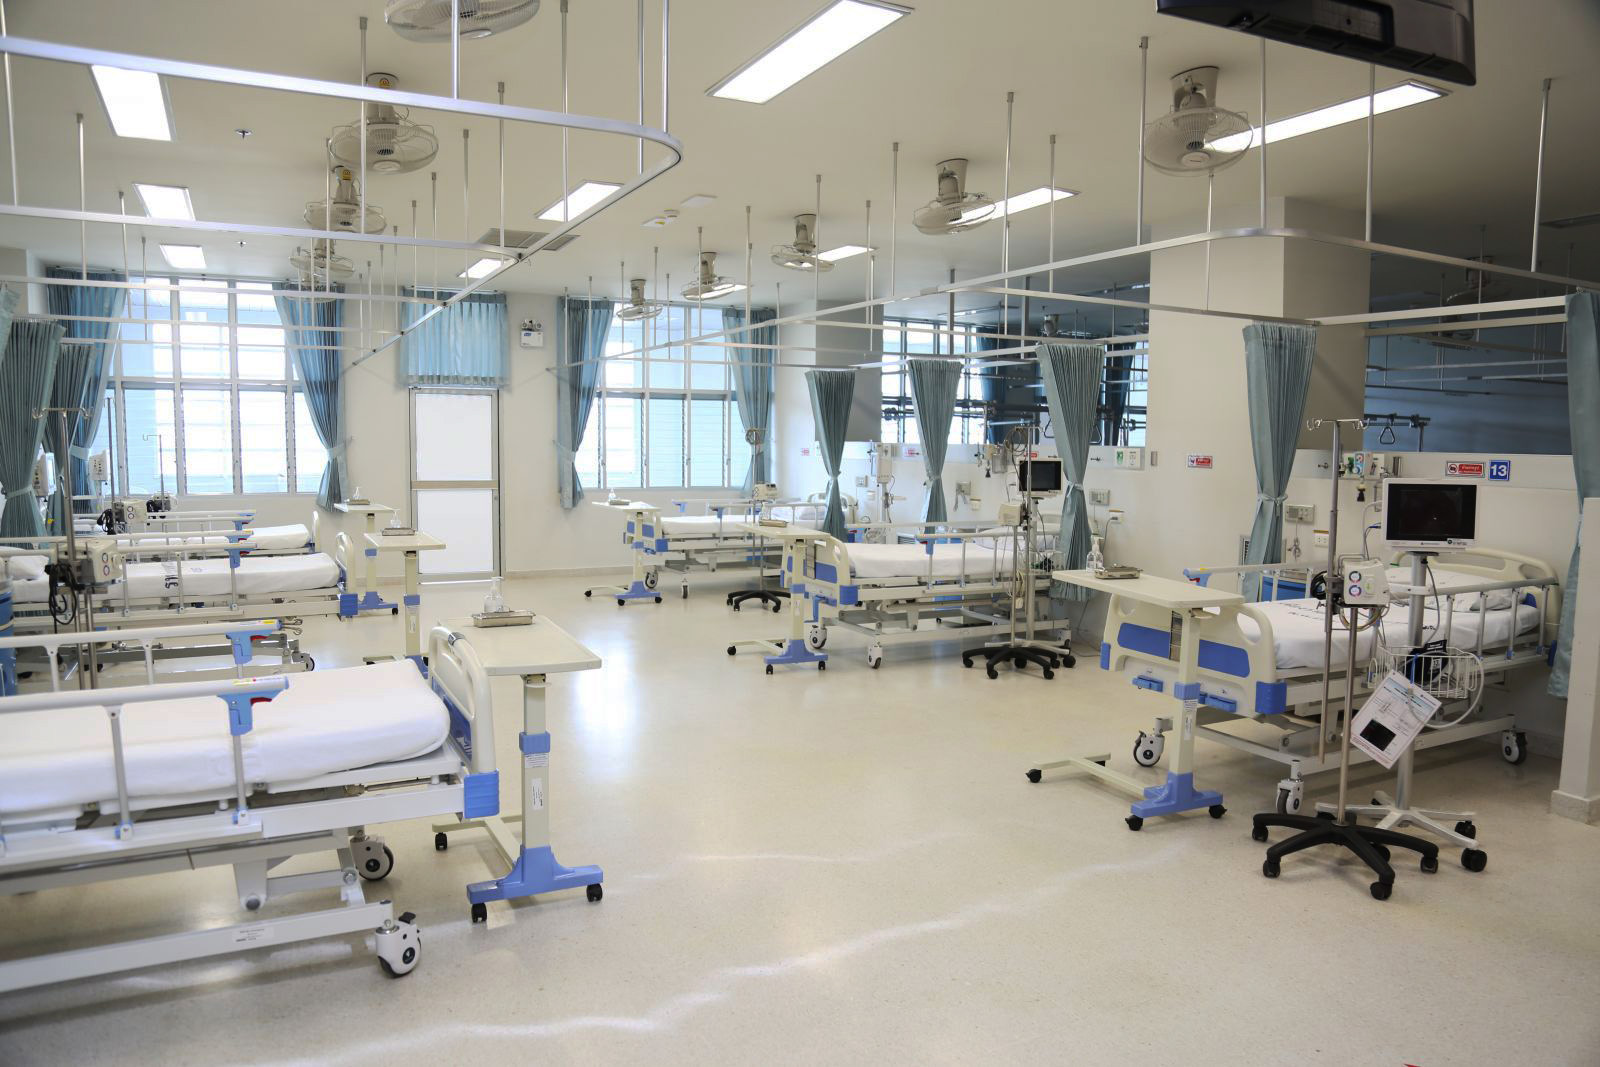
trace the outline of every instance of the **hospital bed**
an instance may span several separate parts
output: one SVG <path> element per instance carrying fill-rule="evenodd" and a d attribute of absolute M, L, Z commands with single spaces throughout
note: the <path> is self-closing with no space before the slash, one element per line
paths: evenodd
<path fill-rule="evenodd" d="M 1022 582 L 1032 580 L 1041 604 L 1050 582 L 1048 554 L 1035 553 L 1036 567 L 1031 577 L 1018 575 L 1016 561 L 1023 553 L 1016 527 L 965 528 L 959 523 L 941 524 L 941 532 L 929 533 L 926 523 L 857 524 L 857 531 L 885 533 L 883 543 L 845 542 L 821 532 L 786 539 L 783 572 L 794 599 L 804 598 L 809 622 L 806 641 L 813 650 L 825 647 L 831 627 L 839 627 L 868 636 L 866 659 L 873 669 L 881 666 L 885 646 L 1010 632 L 1016 605 L 1022 601 Z M 1073 666 L 1073 657 L 1065 651 L 1070 635 L 1066 621 L 1040 616 L 1034 620 L 1037 632 L 1056 634 L 1066 667 Z"/>
<path fill-rule="evenodd" d="M 398 976 L 416 967 L 421 949 L 415 919 L 386 900 L 368 902 L 362 884 L 388 876 L 395 858 L 368 825 L 420 818 L 486 819 L 500 811 L 489 683 L 461 635 L 433 632 L 429 680 L 408 659 L 293 676 L 50 693 L 0 698 L 0 896 L 201 867 L 232 866 L 244 922 L 0 962 L 0 991 L 351 933 L 371 933 L 384 970 Z M 338 904 L 260 920 L 252 914 L 281 895 L 332 890 Z M 338 862 L 323 870 L 279 876 L 272 870 L 292 857 L 333 852 Z"/>
<path fill-rule="evenodd" d="M 1297 812 L 1303 798 L 1302 776 L 1337 767 L 1339 716 L 1321 714 L 1324 619 L 1321 600 L 1302 598 L 1220 607 L 1198 620 L 1200 694 L 1198 737 L 1290 766 L 1290 776 L 1278 784 L 1279 811 Z M 1485 548 L 1446 553 L 1431 559 L 1431 579 L 1424 588 L 1425 640 L 1441 639 L 1481 660 L 1484 679 L 1498 681 L 1511 671 L 1546 666 L 1560 610 L 1560 590 L 1554 570 L 1547 563 L 1518 553 Z M 1113 595 L 1107 617 L 1100 665 L 1127 675 L 1135 686 L 1160 693 L 1172 689 L 1178 626 L 1171 613 Z M 1357 634 L 1357 703 L 1379 681 L 1371 665 L 1376 650 L 1408 648 L 1410 569 L 1395 556 L 1387 576 L 1396 599 L 1380 626 Z M 1526 756 L 1526 742 L 1511 711 L 1490 711 L 1480 705 L 1453 725 L 1425 731 L 1414 747 L 1421 749 L 1499 733 L 1505 759 L 1519 764 Z M 1133 757 L 1144 767 L 1158 763 L 1172 719 L 1163 717 L 1136 738 Z M 1334 689 L 1341 692 L 1350 637 L 1342 622 L 1336 621 L 1333 636 Z M 1196 568 L 1185 572 L 1196 584 L 1207 585 L 1217 576 L 1273 572 L 1276 566 Z M 1276 735 L 1262 739 L 1229 727 L 1246 720 L 1276 728 Z M 1367 758 L 1353 749 L 1352 760 Z"/>

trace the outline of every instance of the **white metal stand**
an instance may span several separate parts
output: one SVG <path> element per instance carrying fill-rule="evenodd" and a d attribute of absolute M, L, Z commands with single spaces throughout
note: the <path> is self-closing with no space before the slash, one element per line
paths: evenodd
<path fill-rule="evenodd" d="M 369 546 L 365 548 L 361 594 L 356 605 L 358 612 L 382 610 L 398 611 L 398 606 L 381 598 L 377 591 L 377 562 L 378 550 Z M 343 513 L 365 515 L 365 534 L 370 536 L 378 532 L 377 517 L 394 514 L 395 508 L 377 504 L 357 504 L 343 502 L 334 504 L 334 509 Z M 322 546 L 318 546 L 318 550 L 324 550 Z"/>
<path fill-rule="evenodd" d="M 422 654 L 420 624 L 420 575 L 419 552 L 444 549 L 446 543 L 427 534 L 393 535 L 369 532 L 364 538 L 373 551 L 398 551 L 404 554 L 405 581 L 403 598 L 404 616 L 402 644 L 404 655 L 421 665 Z M 367 657 L 369 662 L 388 657 Z"/>

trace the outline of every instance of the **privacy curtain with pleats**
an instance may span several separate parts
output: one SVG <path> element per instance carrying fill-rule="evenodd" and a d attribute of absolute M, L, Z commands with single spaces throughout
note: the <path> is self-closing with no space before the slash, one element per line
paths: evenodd
<path fill-rule="evenodd" d="M 72 495 L 85 498 L 92 492 L 87 463 L 90 448 L 97 435 L 105 415 L 105 396 L 115 365 L 115 350 L 107 342 L 116 333 L 117 323 L 108 321 L 67 320 L 64 341 L 83 340 L 91 343 L 85 346 L 63 343 L 54 393 L 58 399 L 63 398 L 61 374 L 71 355 L 87 347 L 81 406 L 88 414 L 73 420 L 68 459 Z M 128 291 L 119 287 L 86 285 L 52 285 L 45 288 L 51 314 L 111 320 L 123 317 Z M 127 276 L 119 271 L 83 270 L 67 267 L 50 267 L 47 277 L 109 282 L 127 282 Z M 79 499 L 73 502 L 73 511 L 85 514 L 93 510 L 93 501 Z M 71 406 L 69 402 L 61 402 L 59 406 Z M 58 465 L 64 461 L 58 454 Z"/>
<path fill-rule="evenodd" d="M 557 446 L 558 484 L 561 506 L 571 510 L 585 498 L 575 465 L 576 455 L 582 443 L 602 371 L 605 348 L 614 310 L 614 301 L 602 298 L 563 298 L 561 318 L 562 333 L 557 369 Z"/>
<path fill-rule="evenodd" d="M 1568 330 L 1568 400 L 1574 468 L 1578 494 L 1580 535 L 1583 521 L 1583 500 L 1600 495 L 1600 422 L 1595 414 L 1600 411 L 1600 293 L 1578 292 L 1567 296 Z M 1575 544 L 1565 584 L 1556 651 L 1548 686 L 1549 694 L 1564 698 L 1568 695 L 1576 611 L 1581 547 Z"/>
<path fill-rule="evenodd" d="M 736 349 L 732 371 L 737 408 L 745 430 L 755 429 L 760 440 L 752 446 L 751 463 L 743 483 L 744 493 L 751 493 L 754 484 L 772 482 L 772 442 L 770 433 L 771 419 L 774 404 L 776 351 L 772 348 L 742 347 Z M 768 308 L 751 308 L 751 318 L 754 328 L 731 339 L 751 346 L 776 345 L 778 329 L 773 325 L 760 325 L 776 318 L 775 310 Z M 722 313 L 722 329 L 729 330 L 745 325 L 743 308 L 723 308 Z"/>
<path fill-rule="evenodd" d="M 506 384 L 509 337 L 507 299 L 504 293 L 472 293 L 448 306 L 405 335 L 400 346 L 401 378 L 408 386 L 440 386 L 474 388 L 498 388 Z M 434 305 L 409 302 L 402 304 L 402 321 L 408 328 L 424 316 Z M 453 295 L 450 291 L 406 288 L 405 294 L 431 300 L 443 300 Z"/>
<path fill-rule="evenodd" d="M 275 305 L 286 330 L 287 343 L 304 387 L 309 412 L 319 439 L 327 450 L 328 458 L 319 487 L 316 503 L 325 510 L 345 499 L 346 472 L 342 398 L 342 349 L 343 301 L 323 296 L 294 295 L 303 291 L 293 284 L 279 284 L 274 287 Z"/>
<path fill-rule="evenodd" d="M 821 530 L 841 540 L 845 537 L 844 515 L 839 484 L 839 477 L 854 391 L 856 375 L 854 369 L 816 369 L 807 371 L 806 376 L 821 457 L 829 479 L 826 510 Z"/>
<path fill-rule="evenodd" d="M 82 508 L 70 508 L 59 488 L 60 475 L 72 469 L 72 447 L 79 425 L 84 421 L 83 410 L 90 401 L 88 390 L 92 384 L 102 383 L 99 396 L 103 397 L 104 389 L 99 369 L 104 353 L 104 345 L 72 341 L 64 336 L 61 342 L 52 383 L 49 407 L 67 409 L 63 412 L 51 411 L 43 420 L 43 446 L 55 456 L 58 484 L 52 490 L 49 500 L 48 532 L 53 536 L 65 536 L 68 513 Z M 65 420 L 66 446 L 62 444 L 61 422 Z M 61 324 L 70 332 L 70 323 Z M 69 486 L 76 480 L 68 477 Z"/>
<path fill-rule="evenodd" d="M 1063 569 L 1080 569 L 1085 566 L 1092 538 L 1083 485 L 1098 412 L 1105 367 L 1105 351 L 1101 346 L 1051 343 L 1039 347 L 1038 358 L 1050 410 L 1056 446 L 1063 466 L 1063 504 L 1058 549 Z M 1055 600 L 1084 600 L 1090 592 L 1082 587 L 1058 582 L 1052 584 L 1050 595 Z"/>
<path fill-rule="evenodd" d="M 1243 329 L 1249 417 L 1257 485 L 1257 499 L 1245 564 L 1275 564 L 1283 561 L 1283 518 L 1284 502 L 1303 419 L 1316 348 L 1316 331 L 1314 327 L 1254 322 Z M 1261 575 L 1243 575 L 1240 582 L 1241 591 L 1249 600 L 1257 597 Z"/>
<path fill-rule="evenodd" d="M 920 438 L 927 481 L 927 496 L 924 518 L 927 522 L 941 522 L 949 519 L 942 476 L 947 451 L 951 423 L 960 388 L 963 364 L 956 360 L 912 359 L 907 361 L 907 373 Z"/>
<path fill-rule="evenodd" d="M 10 324 L 4 357 L 0 364 L 0 484 L 5 487 L 4 508 L 0 515 L 0 537 L 23 537 L 43 535 L 45 529 L 33 496 L 31 477 L 47 420 L 33 417 L 36 410 L 50 405 L 56 365 L 64 329 L 60 323 L 38 319 L 14 319 Z"/>

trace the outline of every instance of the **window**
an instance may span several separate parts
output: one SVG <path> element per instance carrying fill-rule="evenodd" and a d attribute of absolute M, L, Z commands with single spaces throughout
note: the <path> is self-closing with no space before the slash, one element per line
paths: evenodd
<path fill-rule="evenodd" d="M 645 345 L 722 330 L 721 309 L 671 305 L 652 321 L 613 320 L 605 348 L 607 360 L 575 463 L 584 486 L 620 489 L 653 488 L 723 488 L 743 484 L 751 453 L 738 411 L 728 359 L 733 350 L 713 345 L 691 346 L 686 360 L 684 347 L 653 350 L 647 357 L 616 358 Z"/>
<path fill-rule="evenodd" d="M 130 279 L 178 289 L 130 290 L 108 394 L 114 419 L 104 422 L 94 449 L 104 449 L 115 432 L 119 485 L 135 495 L 159 491 L 199 495 L 316 492 L 327 459 L 296 376 L 269 282 L 154 277 Z"/>
<path fill-rule="evenodd" d="M 943 322 L 886 318 L 883 339 L 885 357 L 956 353 L 967 354 L 980 351 L 977 328 L 969 324 L 956 324 L 954 336 L 941 332 L 949 328 Z M 887 363 L 881 374 L 882 406 L 882 441 L 919 444 L 920 438 L 909 381 L 903 362 Z M 963 370 L 956 406 L 949 433 L 948 444 L 977 444 L 983 441 L 984 401 L 979 370 L 973 364 L 965 364 Z"/>

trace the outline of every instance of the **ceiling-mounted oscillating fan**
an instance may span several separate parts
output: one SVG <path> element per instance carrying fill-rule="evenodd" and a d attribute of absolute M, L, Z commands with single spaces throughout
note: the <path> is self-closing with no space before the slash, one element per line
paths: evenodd
<path fill-rule="evenodd" d="M 1214 105 L 1219 71 L 1216 66 L 1203 66 L 1181 72 L 1171 78 L 1173 103 L 1171 112 L 1146 125 L 1143 136 L 1143 155 L 1148 164 L 1164 173 L 1182 176 L 1201 176 L 1215 173 L 1240 159 L 1254 144 L 1254 136 L 1249 121 L 1244 115 Z"/>
<path fill-rule="evenodd" d="M 776 265 L 792 270 L 810 273 L 828 272 L 834 268 L 834 263 L 816 255 L 816 214 L 808 213 L 795 216 L 795 239 L 793 244 L 774 246 L 771 258 Z"/>
<path fill-rule="evenodd" d="M 912 221 L 918 230 L 928 235 L 946 235 L 966 232 L 991 220 L 996 208 L 993 200 L 982 194 L 965 192 L 968 163 L 966 158 L 942 160 L 937 166 L 937 182 L 938 194 L 935 199 L 916 211 Z"/>
<path fill-rule="evenodd" d="M 313 243 L 313 248 L 309 250 L 298 246 L 289 262 L 298 273 L 301 284 L 306 287 L 327 286 L 329 282 L 344 282 L 354 275 L 354 266 L 351 260 L 335 253 L 333 241 L 319 237 Z"/>
<path fill-rule="evenodd" d="M 1510 290 L 1495 276 L 1481 269 L 1467 269 L 1464 273 L 1465 287 L 1445 297 L 1442 302 L 1445 307 L 1457 307 L 1504 300 L 1509 298 Z M 1438 339 L 1472 340 L 1475 331 L 1470 329 L 1441 331 Z M 1459 323 L 1470 326 L 1472 319 L 1462 316 L 1447 316 L 1440 319 L 1441 323 Z M 1481 254 L 1473 258 L 1489 266 L 1494 263 L 1494 256 Z"/>
<path fill-rule="evenodd" d="M 385 22 L 401 36 L 413 41 L 426 42 L 448 41 L 452 35 L 451 26 L 452 0 L 390 0 L 385 10 Z M 460 37 L 464 39 L 484 38 L 525 23 L 536 15 L 540 7 L 540 0 L 458 0 Z"/>
<path fill-rule="evenodd" d="M 666 306 L 664 302 L 648 300 L 644 296 L 645 279 L 635 278 L 629 281 L 630 296 L 629 301 L 617 309 L 616 317 L 625 321 L 638 321 L 652 319 L 658 316 Z"/>
<path fill-rule="evenodd" d="M 304 214 L 306 223 L 313 228 L 355 233 L 383 233 L 387 227 L 387 222 L 381 210 L 369 204 L 366 208 L 364 220 L 362 216 L 359 189 L 351 169 L 345 166 L 335 167 L 336 184 L 332 196 L 326 200 L 308 202 Z"/>
<path fill-rule="evenodd" d="M 367 103 L 366 108 L 366 164 L 368 169 L 378 174 L 392 174 L 413 171 L 425 166 L 438 155 L 439 141 L 432 127 L 410 121 L 406 109 L 378 103 Z M 334 128 L 329 143 L 329 150 L 334 160 L 347 167 L 358 168 L 361 162 L 361 130 L 359 124 L 348 124 Z M 383 89 L 393 89 L 398 85 L 395 75 L 374 72 L 367 77 L 366 85 Z"/>
<path fill-rule="evenodd" d="M 713 300 L 741 290 L 745 287 L 728 277 L 716 275 L 715 264 L 716 252 L 701 252 L 699 263 L 699 271 L 696 280 L 683 288 L 680 293 L 685 299 L 698 300 Z"/>

